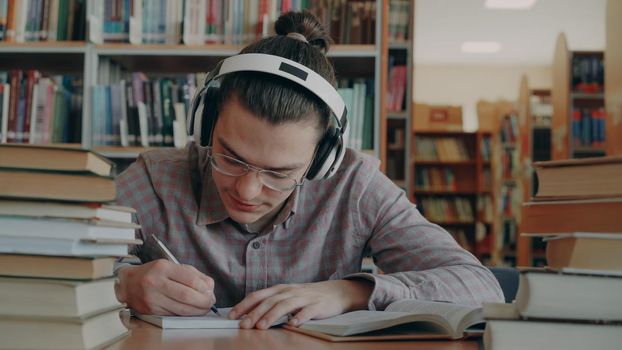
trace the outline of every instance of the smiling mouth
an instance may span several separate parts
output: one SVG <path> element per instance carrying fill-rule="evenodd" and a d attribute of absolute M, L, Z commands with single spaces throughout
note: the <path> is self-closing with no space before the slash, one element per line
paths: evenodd
<path fill-rule="evenodd" d="M 259 207 L 260 205 L 261 204 L 246 203 L 239 200 L 232 196 L 229 197 L 233 200 L 233 201 L 235 205 L 243 209 L 254 209 Z"/>

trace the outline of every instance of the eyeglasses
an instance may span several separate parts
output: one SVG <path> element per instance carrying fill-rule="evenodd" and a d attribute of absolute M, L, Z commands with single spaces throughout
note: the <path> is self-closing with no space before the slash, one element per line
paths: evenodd
<path fill-rule="evenodd" d="M 278 172 L 262 169 L 221 153 L 213 153 L 211 147 L 208 147 L 208 155 L 210 159 L 210 163 L 213 168 L 222 174 L 234 177 L 239 177 L 244 175 L 251 171 L 257 171 L 261 183 L 265 186 L 273 190 L 283 192 L 291 191 L 298 186 L 302 186 L 302 183 L 286 174 Z"/>

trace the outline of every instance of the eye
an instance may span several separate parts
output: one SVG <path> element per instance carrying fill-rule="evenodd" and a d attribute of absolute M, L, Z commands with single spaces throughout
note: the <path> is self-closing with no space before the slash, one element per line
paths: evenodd
<path fill-rule="evenodd" d="M 242 165 L 239 161 L 233 158 L 227 156 L 223 156 L 225 157 L 222 157 L 225 162 L 229 165 L 235 165 L 239 166 Z"/>
<path fill-rule="evenodd" d="M 265 171 L 265 175 L 277 180 L 288 179 L 290 178 L 288 174 L 281 173 L 277 172 L 269 171 Z"/>

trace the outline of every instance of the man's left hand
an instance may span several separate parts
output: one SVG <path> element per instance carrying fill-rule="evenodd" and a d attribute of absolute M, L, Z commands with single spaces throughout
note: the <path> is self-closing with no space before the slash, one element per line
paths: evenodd
<path fill-rule="evenodd" d="M 341 314 L 352 310 L 367 309 L 368 301 L 374 286 L 372 282 L 364 280 L 331 280 L 322 282 L 299 284 L 286 284 L 278 285 L 251 293 L 239 303 L 232 308 L 229 314 L 229 319 L 241 319 L 240 328 L 250 328 L 267 329 L 282 317 L 289 314 L 293 315 L 287 323 L 292 326 L 297 326 L 312 319 L 322 319 Z"/>

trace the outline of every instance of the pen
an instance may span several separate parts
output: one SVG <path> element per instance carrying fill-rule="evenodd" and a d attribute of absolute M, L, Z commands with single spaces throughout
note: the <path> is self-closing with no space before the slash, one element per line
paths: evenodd
<path fill-rule="evenodd" d="M 156 236 L 152 234 L 151 236 L 156 243 L 157 247 L 159 248 L 166 258 L 168 260 L 174 263 L 179 265 L 180 264 L 178 260 L 176 258 L 164 244 L 163 242 L 159 240 Z M 217 315 L 221 316 L 216 307 L 211 305 L 210 310 L 213 312 Z"/>

